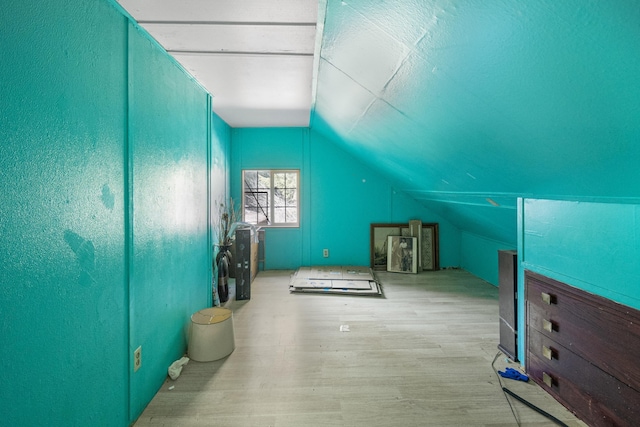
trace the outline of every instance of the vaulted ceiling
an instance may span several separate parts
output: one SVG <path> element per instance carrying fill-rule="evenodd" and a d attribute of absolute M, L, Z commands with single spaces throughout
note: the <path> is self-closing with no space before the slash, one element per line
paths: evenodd
<path fill-rule="evenodd" d="M 451 220 L 463 229 L 501 241 L 516 242 L 516 197 L 639 201 L 640 190 L 640 9 L 634 1 L 607 2 L 578 0 L 556 1 L 413 0 L 383 1 L 357 0 L 327 0 L 312 127 L 340 141 L 348 150 L 393 177 L 399 188 Z"/>
<path fill-rule="evenodd" d="M 397 188 L 447 217 L 462 228 L 501 241 L 514 242 L 516 198 L 522 197 L 638 202 L 640 197 L 640 8 L 635 1 L 529 0 L 325 0 L 217 1 L 121 0 L 122 5 L 214 94 L 214 110 L 232 126 L 310 126 L 395 181 Z M 241 80 L 248 68 L 259 72 L 254 86 Z M 277 31 L 283 23 L 281 38 L 267 31 Z M 295 98 L 300 102 L 293 108 L 287 101 Z M 246 56 L 257 62 L 249 68 Z"/>

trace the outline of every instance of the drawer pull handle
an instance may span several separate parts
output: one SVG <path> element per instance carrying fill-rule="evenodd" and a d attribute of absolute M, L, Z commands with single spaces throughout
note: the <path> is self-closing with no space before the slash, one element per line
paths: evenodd
<path fill-rule="evenodd" d="M 551 295 L 547 293 L 542 292 L 541 295 L 542 301 L 547 304 L 550 305 L 551 305 L 552 302 Z"/>
<path fill-rule="evenodd" d="M 544 385 L 545 383 L 548 387 L 552 387 L 553 383 L 553 380 L 551 376 L 545 372 L 543 372 L 542 374 Z"/>
<path fill-rule="evenodd" d="M 552 360 L 554 357 L 554 352 L 550 347 L 544 346 L 542 348 L 542 352 L 543 356 L 549 360 Z"/>
<path fill-rule="evenodd" d="M 552 333 L 554 328 L 553 329 L 553 324 L 551 321 L 544 319 L 542 321 L 544 330 L 549 332 Z"/>

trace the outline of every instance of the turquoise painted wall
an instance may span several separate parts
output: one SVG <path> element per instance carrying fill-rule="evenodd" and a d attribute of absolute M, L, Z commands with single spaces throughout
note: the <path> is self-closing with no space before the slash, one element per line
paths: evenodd
<path fill-rule="evenodd" d="M 109 1 L 72 0 L 53 5 L 29 0 L 7 4 L 0 11 L 0 34 L 3 41 L 0 94 L 0 266 L 0 354 L 6 366 L 0 391 L 3 425 L 128 425 L 136 418 L 164 380 L 168 365 L 186 351 L 186 329 L 191 312 L 211 304 L 211 245 L 208 188 L 212 194 L 226 194 L 230 128 L 211 113 L 210 96 Z M 136 346 L 143 345 L 143 367 L 134 375 L 131 357 Z"/>
<path fill-rule="evenodd" d="M 0 77 L 0 231 L 0 352 L 4 367 L 0 395 L 3 409 L 0 424 L 9 426 L 52 425 L 126 425 L 128 421 L 128 274 L 125 256 L 126 169 L 127 79 L 127 20 L 105 2 L 71 0 L 60 4 L 26 0 L 4 4 L 0 11 L 0 37 L 3 49 Z"/>
<path fill-rule="evenodd" d="M 301 169 L 301 186 L 305 187 L 308 179 L 302 171 L 305 170 L 305 159 L 309 144 L 308 129 L 304 128 L 249 128 L 245 129 L 232 129 L 230 181 L 231 196 L 241 204 L 242 181 L 242 169 Z M 308 240 L 308 228 L 303 225 L 299 228 L 275 229 L 269 228 L 265 229 L 265 269 L 294 269 L 304 264 L 303 241 Z M 309 212 L 303 206 L 300 213 L 302 222 L 306 222 L 309 217 Z M 300 196 L 303 200 L 310 196 L 302 190 Z"/>
<path fill-rule="evenodd" d="M 210 240 L 208 222 L 207 168 L 208 160 L 207 135 L 211 118 L 208 114 L 209 95 L 176 65 L 157 44 L 131 25 L 129 33 L 130 145 L 132 171 L 131 182 L 133 211 L 132 224 L 130 291 L 130 333 L 129 354 L 142 345 L 143 367 L 131 376 L 131 419 L 135 418 L 152 398 L 165 379 L 167 367 L 185 353 L 190 314 L 210 305 L 211 293 Z"/>
<path fill-rule="evenodd" d="M 230 168 L 230 153 L 231 129 L 220 117 L 213 113 L 213 119 L 211 123 L 212 129 L 211 134 L 212 142 L 210 158 L 211 158 L 211 172 L 210 176 L 211 184 L 211 199 L 214 206 L 213 213 L 217 212 L 217 202 L 228 199 L 230 188 L 229 176 L 228 172 Z M 214 98 L 213 103 L 216 103 Z"/>
<path fill-rule="evenodd" d="M 640 285 L 637 280 L 640 275 L 640 204 L 630 204 L 524 199 L 521 204 L 521 219 L 519 227 L 520 271 L 519 293 L 524 296 L 524 269 L 529 269 L 560 281 L 640 310 Z M 520 346 L 522 353 L 520 357 L 524 360 L 524 339 L 522 335 Z M 519 316 L 519 329 L 524 331 L 524 318 Z M 520 313 L 524 313 L 524 300 L 521 299 Z"/>
<path fill-rule="evenodd" d="M 461 234 L 461 267 L 488 282 L 498 287 L 498 251 L 503 250 L 516 250 L 516 244 L 497 241 L 488 238 L 463 231 Z"/>
<path fill-rule="evenodd" d="M 517 211 L 513 201 L 495 196 L 490 199 L 500 206 L 493 206 L 481 197 L 476 197 L 474 201 L 461 203 L 457 201 L 443 203 L 430 201 L 424 201 L 426 206 L 433 207 L 434 211 L 447 218 L 454 224 L 466 224 L 461 231 L 460 256 L 461 260 L 460 267 L 494 285 L 498 286 L 498 250 L 515 249 L 517 245 Z"/>
<path fill-rule="evenodd" d="M 240 179 L 242 169 L 257 168 L 301 168 L 301 213 L 302 223 L 299 229 L 266 229 L 266 255 L 265 264 L 267 269 L 294 269 L 302 265 L 332 265 L 340 264 L 369 265 L 370 224 L 376 222 L 406 222 L 410 219 L 420 218 L 425 222 L 438 222 L 440 226 L 440 260 L 442 266 L 459 266 L 459 230 L 447 221 L 405 195 L 394 190 L 388 179 L 340 148 L 331 140 L 316 132 L 301 128 L 291 129 L 233 129 L 232 134 L 231 192 L 238 200 L 241 194 Z M 321 251 L 325 248 L 330 250 L 330 258 L 324 258 Z"/>

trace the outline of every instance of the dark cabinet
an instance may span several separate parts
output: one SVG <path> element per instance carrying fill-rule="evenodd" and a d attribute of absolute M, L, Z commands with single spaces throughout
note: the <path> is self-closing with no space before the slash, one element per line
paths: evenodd
<path fill-rule="evenodd" d="M 235 258 L 234 262 L 235 266 L 236 300 L 248 300 L 251 296 L 251 284 L 258 272 L 260 257 L 262 254 L 262 263 L 264 263 L 264 231 L 259 229 L 257 230 L 247 227 L 239 227 L 235 233 Z"/>
<path fill-rule="evenodd" d="M 512 250 L 503 250 L 498 252 L 499 282 L 499 325 L 500 341 L 498 348 L 510 358 L 514 361 L 517 361 L 517 279 L 518 270 L 517 265 L 517 252 Z"/>

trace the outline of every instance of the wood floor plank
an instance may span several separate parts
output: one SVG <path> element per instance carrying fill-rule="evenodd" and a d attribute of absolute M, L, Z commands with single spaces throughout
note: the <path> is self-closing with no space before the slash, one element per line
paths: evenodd
<path fill-rule="evenodd" d="M 290 271 L 261 271 L 252 285 L 252 300 L 232 302 L 236 347 L 232 354 L 222 360 L 206 363 L 190 361 L 176 381 L 168 379 L 137 421 L 135 426 L 350 426 L 515 426 L 550 426 L 555 424 L 518 402 L 506 399 L 501 388 L 505 384 L 516 393 L 572 426 L 586 426 L 536 385 L 498 378 L 494 370 L 515 365 L 504 356 L 498 357 L 493 368 L 492 363 L 498 352 L 498 289 L 464 271 L 447 270 L 413 275 L 378 272 L 384 295 L 380 297 L 314 294 L 291 294 L 288 290 Z M 340 325 L 349 325 L 349 332 L 341 332 Z"/>

